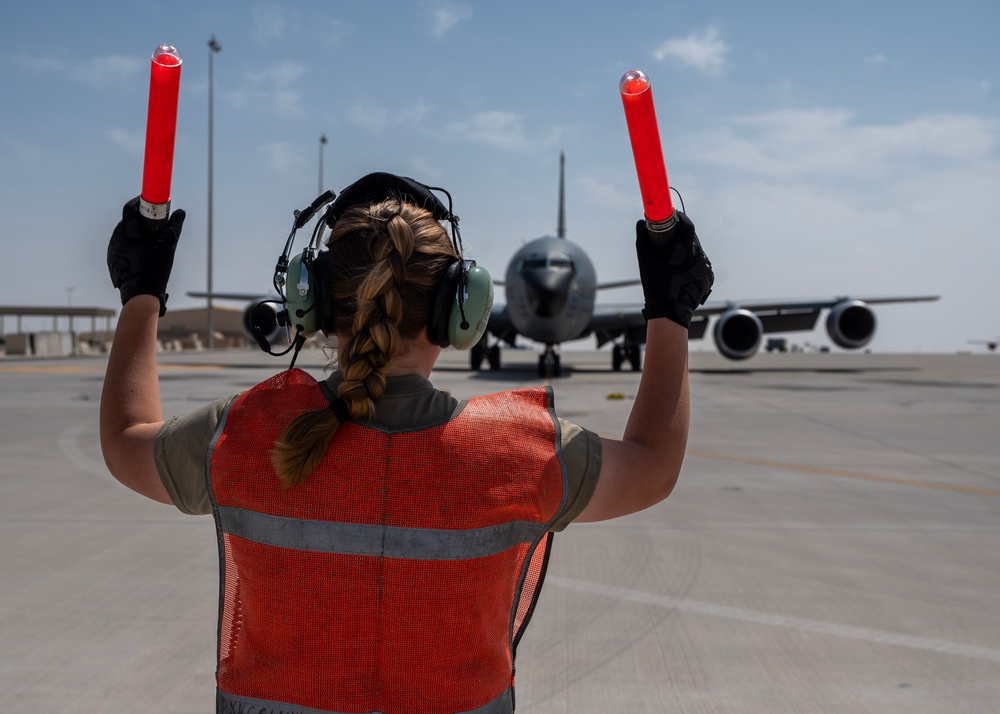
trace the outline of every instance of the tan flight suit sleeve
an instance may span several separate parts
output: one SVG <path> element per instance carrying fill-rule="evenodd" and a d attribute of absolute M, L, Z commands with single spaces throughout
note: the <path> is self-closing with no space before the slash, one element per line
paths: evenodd
<path fill-rule="evenodd" d="M 595 433 L 560 418 L 559 422 L 561 432 L 562 452 L 568 478 L 567 504 L 563 512 L 550 529 L 552 531 L 561 531 L 580 515 L 589 502 L 594 492 L 600 472 L 602 451 L 600 437 Z"/>
<path fill-rule="evenodd" d="M 208 450 L 223 415 L 236 396 L 232 396 L 208 404 L 185 415 L 172 418 L 165 422 L 156 435 L 154 449 L 154 457 L 161 480 L 173 502 L 183 513 L 194 515 L 204 515 L 212 512 L 206 477 Z"/>

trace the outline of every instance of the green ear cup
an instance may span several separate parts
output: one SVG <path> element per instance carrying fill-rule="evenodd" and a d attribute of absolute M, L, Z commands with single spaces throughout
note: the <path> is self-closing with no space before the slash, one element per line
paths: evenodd
<path fill-rule="evenodd" d="M 289 262 L 287 272 L 287 282 L 285 286 L 288 320 L 293 332 L 297 331 L 302 333 L 304 337 L 310 337 L 318 331 L 318 322 L 316 304 L 318 298 L 315 283 L 315 278 L 310 271 L 311 261 L 304 262 L 302 253 L 294 256 Z"/>
<path fill-rule="evenodd" d="M 469 349 L 479 341 L 486 329 L 493 303 L 494 289 L 493 281 L 487 270 L 474 264 L 469 270 L 462 309 L 458 305 L 457 294 L 449 315 L 448 335 L 451 345 L 460 350 Z M 463 310 L 468 327 L 462 328 L 462 316 Z"/>

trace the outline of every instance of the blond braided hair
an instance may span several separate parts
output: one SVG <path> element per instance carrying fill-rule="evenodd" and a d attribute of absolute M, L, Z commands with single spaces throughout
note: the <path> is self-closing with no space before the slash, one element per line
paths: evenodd
<path fill-rule="evenodd" d="M 427 327 L 436 287 L 449 264 L 458 256 L 445 230 L 429 212 L 395 198 L 351 209 L 338 219 L 328 240 L 328 286 L 336 332 L 342 339 L 339 369 L 344 375 L 337 394 L 346 404 L 351 419 L 370 419 L 374 416 L 375 404 L 385 392 L 391 360 L 405 350 L 405 340 L 414 338 Z M 272 449 L 272 464 L 286 488 L 303 482 L 321 461 L 340 422 L 329 408 L 301 414 L 292 421 Z"/>

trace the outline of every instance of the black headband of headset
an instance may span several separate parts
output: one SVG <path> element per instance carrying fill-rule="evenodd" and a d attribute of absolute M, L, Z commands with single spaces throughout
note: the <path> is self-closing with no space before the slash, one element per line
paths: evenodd
<path fill-rule="evenodd" d="M 439 199 L 432 193 L 429 187 L 410 178 L 382 172 L 375 172 L 365 176 L 345 188 L 327 210 L 322 219 L 331 229 L 338 219 L 349 209 L 355 206 L 377 203 L 390 198 L 397 198 L 411 204 L 426 209 L 438 220 L 452 220 L 452 215 Z"/>

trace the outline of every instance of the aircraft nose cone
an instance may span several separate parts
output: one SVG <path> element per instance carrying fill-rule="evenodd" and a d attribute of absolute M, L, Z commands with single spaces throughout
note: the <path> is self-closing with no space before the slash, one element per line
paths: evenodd
<path fill-rule="evenodd" d="M 572 280 L 572 273 L 568 272 L 555 273 L 547 270 L 530 270 L 525 272 L 524 279 L 528 303 L 531 309 L 537 316 L 549 318 L 557 316 L 566 306 L 569 296 L 569 286 Z"/>

